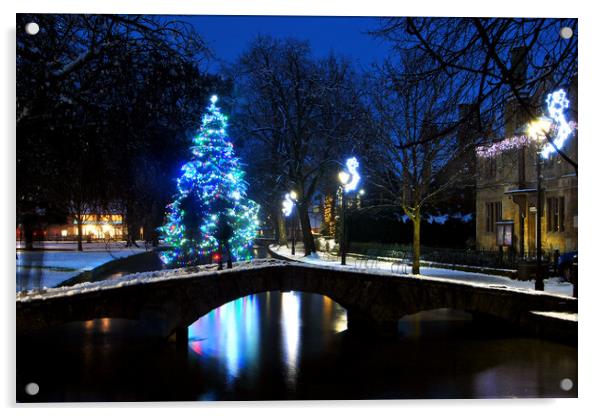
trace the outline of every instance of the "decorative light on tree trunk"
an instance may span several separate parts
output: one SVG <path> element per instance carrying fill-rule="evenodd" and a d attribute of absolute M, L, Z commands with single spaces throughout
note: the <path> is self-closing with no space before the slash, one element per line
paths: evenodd
<path fill-rule="evenodd" d="M 334 216 L 334 200 L 333 195 L 327 194 L 324 199 L 324 210 L 323 208 L 324 216 L 324 224 L 326 224 L 329 235 L 335 235 L 336 229 L 336 224 Z"/>
<path fill-rule="evenodd" d="M 237 260 L 248 259 L 252 254 L 252 246 L 258 230 L 258 205 L 246 197 L 247 185 L 243 178 L 245 173 L 241 170 L 239 159 L 234 156 L 233 144 L 229 140 L 226 133 L 228 117 L 222 114 L 216 104 L 218 98 L 215 94 L 211 99 L 211 103 L 203 117 L 199 133 L 195 136 L 191 147 L 192 159 L 181 167 L 182 173 L 177 180 L 177 194 L 174 201 L 167 206 L 166 223 L 159 229 L 166 243 L 173 249 L 163 252 L 161 256 L 165 263 L 184 266 L 201 263 L 218 251 L 218 241 L 216 234 L 219 224 L 228 224 L 233 230 L 232 236 L 228 241 L 232 257 Z"/>

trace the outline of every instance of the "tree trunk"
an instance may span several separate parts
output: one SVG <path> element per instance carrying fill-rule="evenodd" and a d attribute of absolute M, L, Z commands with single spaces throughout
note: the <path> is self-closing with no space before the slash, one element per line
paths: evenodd
<path fill-rule="evenodd" d="M 128 222 L 127 226 L 128 238 L 128 243 L 131 245 L 138 247 L 137 241 L 140 239 L 140 230 L 138 225 L 136 224 L 132 224 Z"/>
<path fill-rule="evenodd" d="M 126 217 L 127 231 L 128 235 L 127 237 L 128 245 L 133 245 L 137 247 L 136 241 L 140 239 L 140 227 L 138 222 L 134 221 L 135 216 L 133 208 L 128 204 L 126 208 Z M 191 236 L 190 239 L 195 238 Z"/>
<path fill-rule="evenodd" d="M 420 237 L 421 215 L 418 208 L 411 218 L 413 223 L 413 255 L 412 270 L 412 274 L 420 274 Z"/>
<path fill-rule="evenodd" d="M 298 213 L 301 225 L 302 232 L 303 236 L 304 250 L 306 256 L 312 253 L 316 252 L 315 244 L 313 239 L 313 235 L 311 232 L 311 226 L 309 217 L 307 209 L 307 204 L 303 203 L 304 204 L 298 203 Z"/>
<path fill-rule="evenodd" d="M 217 270 L 223 270 L 223 252 L 221 239 L 219 239 L 218 242 L 218 266 Z"/>
<path fill-rule="evenodd" d="M 146 221 L 142 227 L 142 234 L 141 236 L 144 241 L 147 242 L 151 240 L 152 233 L 152 229 L 148 222 L 147 223 Z"/>
<path fill-rule="evenodd" d="M 156 229 L 163 224 L 164 215 L 163 210 L 164 205 L 159 202 L 154 201 L 151 210 L 152 214 L 150 218 L 148 234 L 144 233 L 152 242 L 153 247 L 158 247 L 160 232 Z"/>
<path fill-rule="evenodd" d="M 83 247 L 82 243 L 83 235 L 82 237 L 83 228 L 82 223 L 83 215 L 79 214 L 76 214 L 77 228 L 78 232 L 77 237 L 77 251 L 83 251 Z"/>
<path fill-rule="evenodd" d="M 25 249 L 28 250 L 33 250 L 34 232 L 34 227 L 33 222 L 27 221 L 23 221 L 23 234 L 25 241 Z"/>
<path fill-rule="evenodd" d="M 281 245 L 286 245 L 287 241 L 286 220 L 283 213 L 280 211 L 276 213 L 277 225 L 277 234 L 278 244 Z"/>

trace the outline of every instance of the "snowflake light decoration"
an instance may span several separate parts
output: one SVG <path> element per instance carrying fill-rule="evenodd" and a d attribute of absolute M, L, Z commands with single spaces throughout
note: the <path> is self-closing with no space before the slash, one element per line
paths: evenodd
<path fill-rule="evenodd" d="M 359 163 L 355 157 L 347 159 L 346 163 L 347 171 L 350 176 L 350 180 L 344 185 L 345 192 L 347 192 L 355 190 L 361 178 L 358 171 Z"/>
<path fill-rule="evenodd" d="M 572 132 L 577 129 L 577 125 L 574 121 L 567 122 L 563 111 L 568 108 L 570 103 L 564 90 L 560 89 L 547 95 L 546 99 L 547 109 L 547 117 L 541 117 L 530 124 L 529 134 L 510 137 L 489 145 L 485 145 L 476 147 L 477 156 L 484 158 L 493 158 L 509 150 L 518 149 L 527 145 L 531 142 L 535 142 L 543 140 L 546 134 L 552 135 L 554 145 L 547 143 L 542 149 L 540 153 L 543 158 L 548 158 L 557 148 L 561 149 Z"/>
<path fill-rule="evenodd" d="M 550 142 L 542 149 L 541 154 L 543 158 L 548 158 L 556 149 L 561 149 L 569 136 L 571 135 L 574 126 L 567 122 L 563 111 L 569 107 L 569 101 L 566 97 L 566 92 L 562 89 L 561 89 L 547 95 L 546 100 L 548 115 L 554 122 L 555 128 L 555 137 L 553 140 L 554 146 Z"/>

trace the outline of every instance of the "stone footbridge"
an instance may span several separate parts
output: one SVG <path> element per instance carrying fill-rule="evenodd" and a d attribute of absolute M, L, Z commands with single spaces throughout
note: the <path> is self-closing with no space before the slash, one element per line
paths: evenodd
<path fill-rule="evenodd" d="M 239 263 L 232 269 L 220 271 L 204 266 L 192 269 L 186 273 L 170 271 L 160 272 L 150 277 L 131 280 L 109 281 L 65 288 L 50 289 L 43 295 L 32 294 L 18 297 L 16 305 L 17 333 L 23 333 L 75 321 L 83 321 L 100 318 L 119 318 L 137 320 L 153 327 L 159 336 L 168 337 L 175 334 L 179 338 L 187 333 L 187 327 L 199 318 L 220 306 L 247 295 L 270 291 L 298 291 L 326 295 L 346 309 L 348 313 L 348 329 L 353 330 L 375 330 L 383 334 L 389 334 L 396 331 L 398 320 L 404 316 L 426 310 L 449 308 L 470 312 L 477 316 L 487 316 L 499 319 L 544 336 L 560 337 L 576 341 L 577 324 L 576 320 L 577 300 L 570 297 L 526 290 L 465 283 L 436 278 L 404 276 L 387 273 L 311 265 L 270 259 Z"/>

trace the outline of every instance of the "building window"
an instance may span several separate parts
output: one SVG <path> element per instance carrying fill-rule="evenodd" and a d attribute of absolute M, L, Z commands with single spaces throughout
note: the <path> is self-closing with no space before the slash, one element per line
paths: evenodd
<path fill-rule="evenodd" d="M 486 202 L 486 232 L 496 232 L 496 223 L 502 220 L 502 204 L 500 200 L 496 202 Z"/>
<path fill-rule="evenodd" d="M 565 228 L 564 220 L 565 214 L 565 197 L 551 197 L 547 199 L 547 210 L 546 214 L 547 218 L 547 232 L 563 232 Z"/>

